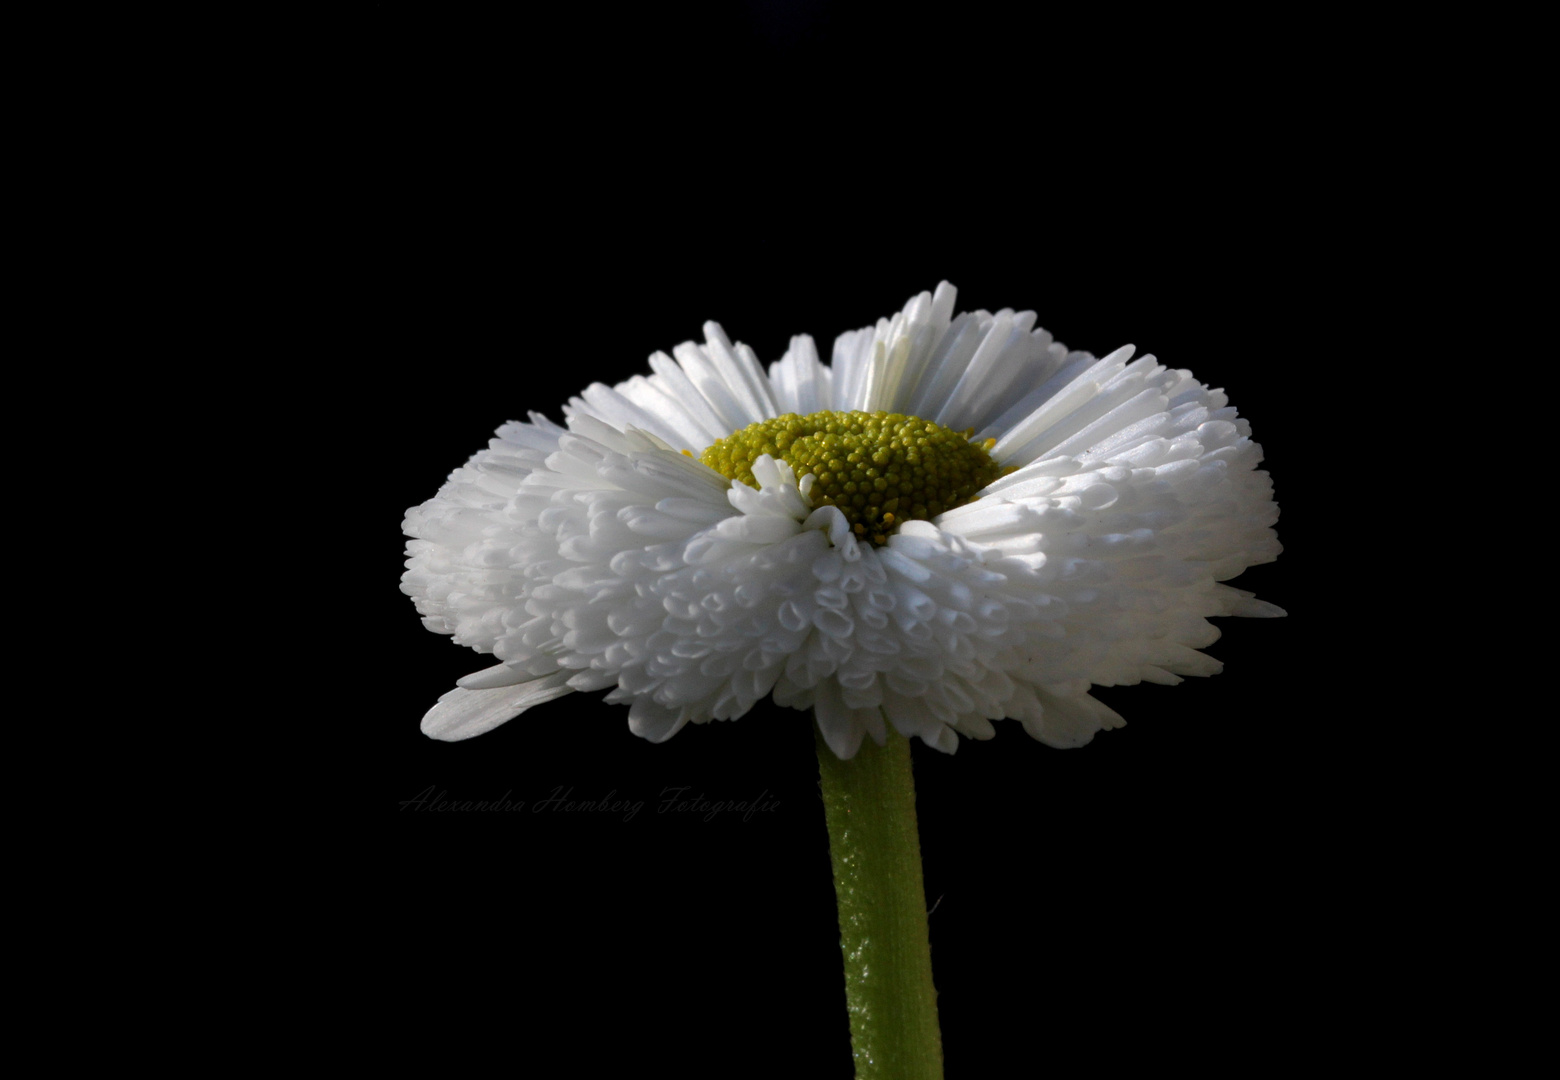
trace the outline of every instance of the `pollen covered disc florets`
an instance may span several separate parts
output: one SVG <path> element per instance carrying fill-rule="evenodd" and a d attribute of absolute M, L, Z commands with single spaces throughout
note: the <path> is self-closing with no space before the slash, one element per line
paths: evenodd
<path fill-rule="evenodd" d="M 789 462 L 797 478 L 815 477 L 808 494 L 814 506 L 835 506 L 842 512 L 856 535 L 878 546 L 905 520 L 928 520 L 968 502 L 1004 471 L 988 453 L 996 441 L 971 442 L 972 429 L 960 433 L 930 421 L 898 413 L 822 411 L 803 416 L 792 413 L 755 423 L 711 444 L 699 459 L 726 477 L 757 488 L 751 464 L 763 454 Z"/>

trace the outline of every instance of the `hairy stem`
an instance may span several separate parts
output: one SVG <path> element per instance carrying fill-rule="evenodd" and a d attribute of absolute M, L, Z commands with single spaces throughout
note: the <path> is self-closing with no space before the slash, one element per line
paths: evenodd
<path fill-rule="evenodd" d="M 932 973 L 909 741 L 889 727 L 887 744 L 881 748 L 867 738 L 853 759 L 841 762 L 818 735 L 817 748 L 836 891 L 853 1050 L 857 1080 L 942 1080 L 942 1050 Z"/>

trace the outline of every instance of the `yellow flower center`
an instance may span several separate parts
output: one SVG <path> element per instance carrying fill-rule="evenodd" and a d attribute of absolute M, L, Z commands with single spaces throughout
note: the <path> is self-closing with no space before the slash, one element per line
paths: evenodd
<path fill-rule="evenodd" d="M 833 505 L 840 509 L 859 538 L 880 545 L 902 520 L 929 519 L 972 500 L 976 493 L 1005 472 L 988 453 L 996 441 L 970 442 L 973 429 L 960 433 L 916 417 L 899 414 L 831 411 L 799 416 L 793 413 L 756 423 L 712 444 L 699 459 L 726 477 L 758 488 L 750 466 L 762 453 L 789 462 L 799 480 L 810 472 L 816 479 L 809 495 L 814 506 Z"/>

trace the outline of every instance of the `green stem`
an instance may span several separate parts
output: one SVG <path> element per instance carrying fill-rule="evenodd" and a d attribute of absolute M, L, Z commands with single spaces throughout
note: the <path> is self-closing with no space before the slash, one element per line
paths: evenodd
<path fill-rule="evenodd" d="M 942 1080 L 942 1050 L 932 973 L 909 741 L 889 727 L 887 744 L 881 748 L 867 738 L 853 760 L 840 761 L 817 734 L 817 749 L 835 882 L 853 1050 L 857 1080 Z"/>

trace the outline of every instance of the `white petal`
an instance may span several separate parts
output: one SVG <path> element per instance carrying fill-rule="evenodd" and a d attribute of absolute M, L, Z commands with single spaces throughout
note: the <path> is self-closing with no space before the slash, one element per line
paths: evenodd
<path fill-rule="evenodd" d="M 705 352 L 748 418 L 749 423 L 778 416 L 770 384 L 751 349 L 739 343 L 733 346 L 718 323 L 708 322 L 703 325 L 706 336 Z"/>
<path fill-rule="evenodd" d="M 503 663 L 465 676 L 457 680 L 457 687 L 469 690 L 483 690 L 514 686 L 521 683 L 534 681 L 539 677 L 521 664 Z"/>
<path fill-rule="evenodd" d="M 804 415 L 833 409 L 831 370 L 820 363 L 813 339 L 808 334 L 791 338 L 789 348 L 780 361 L 770 367 L 770 375 L 774 388 L 777 408 L 781 414 L 790 413 Z"/>
<path fill-rule="evenodd" d="M 705 349 L 690 341 L 674 347 L 673 353 L 685 377 L 694 388 L 696 396 L 705 403 L 717 418 L 719 428 L 730 434 L 762 418 L 744 409 L 722 376 Z"/>
<path fill-rule="evenodd" d="M 440 697 L 438 703 L 426 713 L 421 723 L 421 730 L 427 736 L 444 741 L 459 741 L 482 734 L 520 714 L 527 709 L 570 693 L 572 689 L 565 684 L 571 672 L 561 671 L 525 683 L 489 689 L 453 689 Z"/>
<path fill-rule="evenodd" d="M 951 392 L 932 419 L 936 422 L 955 429 L 973 426 L 991 404 L 999 398 L 1011 378 L 1011 373 L 1001 370 L 1027 358 L 1019 346 L 1023 331 L 1015 332 L 1014 312 L 1002 310 L 983 329 L 983 337 Z"/>
<path fill-rule="evenodd" d="M 629 727 L 633 733 L 654 743 L 663 742 L 675 735 L 687 722 L 688 716 L 686 710 L 663 707 L 647 698 L 640 697 L 634 700 L 629 713 Z"/>
<path fill-rule="evenodd" d="M 564 412 L 572 416 L 576 412 L 585 412 L 619 429 L 632 426 L 652 432 L 673 446 L 685 442 L 685 436 L 669 423 L 637 404 L 615 389 L 600 383 L 592 383 L 583 393 L 583 398 L 574 398 Z"/>
<path fill-rule="evenodd" d="M 838 684 L 830 680 L 820 686 L 815 707 L 817 722 L 826 743 L 839 759 L 848 760 L 855 756 L 866 733 L 866 725 L 857 718 L 858 711 L 846 707 L 842 700 Z"/>
<path fill-rule="evenodd" d="M 731 429 L 725 425 L 702 394 L 698 391 L 681 366 L 662 351 L 651 356 L 650 363 L 655 373 L 651 378 L 661 392 L 679 404 L 697 426 L 701 436 L 698 443 L 685 447 L 698 454 L 715 441 L 731 433 Z"/>

